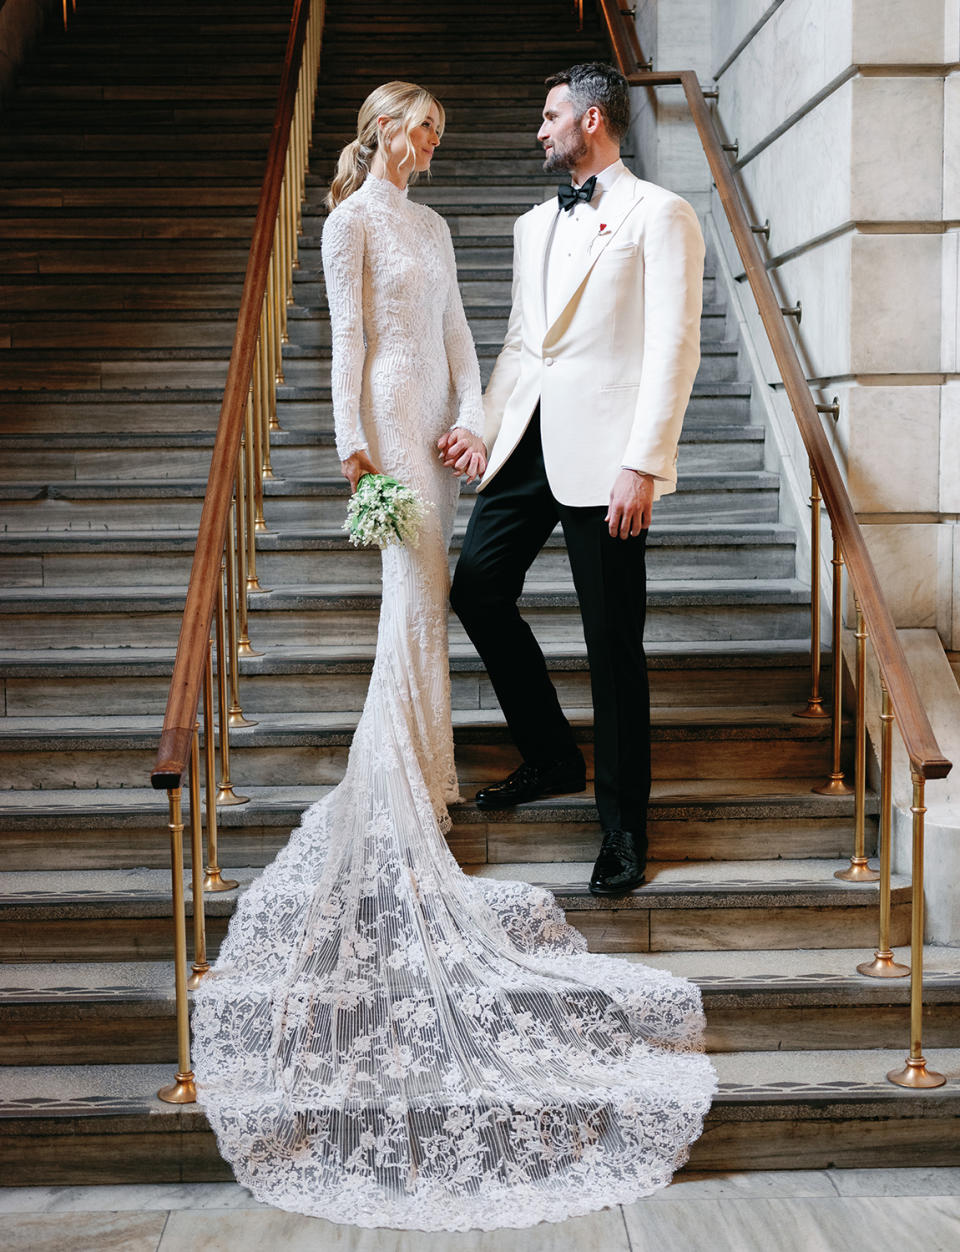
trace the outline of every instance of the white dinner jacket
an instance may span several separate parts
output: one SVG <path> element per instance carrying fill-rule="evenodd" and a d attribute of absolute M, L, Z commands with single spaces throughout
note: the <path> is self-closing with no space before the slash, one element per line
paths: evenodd
<path fill-rule="evenodd" d="M 555 198 L 534 207 L 515 223 L 512 306 L 506 337 L 484 396 L 488 466 L 479 488 L 487 487 L 515 449 L 539 401 L 544 460 L 548 481 L 556 500 L 571 506 L 605 505 L 620 467 L 627 466 L 656 476 L 654 499 L 676 488 L 676 461 L 681 425 L 699 363 L 704 242 L 695 211 L 684 199 L 625 170 L 603 196 L 596 235 L 582 265 L 573 275 L 557 316 L 548 320 L 544 300 L 544 264 L 558 206 Z"/>

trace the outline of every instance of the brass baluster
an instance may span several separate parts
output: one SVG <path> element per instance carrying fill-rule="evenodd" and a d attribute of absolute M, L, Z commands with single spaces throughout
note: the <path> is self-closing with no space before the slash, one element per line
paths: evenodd
<path fill-rule="evenodd" d="M 191 750 L 189 784 L 190 798 L 192 883 L 194 946 L 194 957 L 191 976 L 187 983 L 188 989 L 196 989 L 210 968 L 206 955 L 205 920 L 203 885 L 204 876 L 203 861 L 203 838 L 201 802 L 199 735 L 199 722 L 194 729 Z"/>
<path fill-rule="evenodd" d="M 924 779 L 918 772 L 912 771 L 913 790 L 912 821 L 911 982 L 911 1039 L 910 1052 L 902 1069 L 888 1072 L 887 1079 L 896 1085 L 918 1089 L 939 1087 L 946 1082 L 945 1076 L 935 1071 L 928 1070 L 922 1051 L 924 901 L 924 818 L 926 810 L 924 803 Z"/>
<path fill-rule="evenodd" d="M 282 357 L 282 325 L 285 311 L 279 263 L 279 239 L 280 219 L 278 215 L 275 228 L 275 244 L 271 254 L 269 275 L 270 279 L 271 305 L 271 343 L 274 361 L 274 373 L 275 383 L 278 387 L 285 382 Z M 271 425 L 272 430 L 280 430 L 275 403 Z"/>
<path fill-rule="evenodd" d="M 832 768 L 829 780 L 823 785 L 813 788 L 814 793 L 828 795 L 849 795 L 853 789 L 846 783 L 842 766 L 842 696 L 843 674 L 842 635 L 842 594 L 844 561 L 839 544 L 834 537 L 832 563 L 833 569 L 832 608 L 833 618 L 832 641 L 832 684 L 833 690 L 832 711 Z"/>
<path fill-rule="evenodd" d="M 256 560 L 257 506 L 257 484 L 259 477 L 255 470 L 255 459 L 253 452 L 255 441 L 254 393 L 251 388 L 247 401 L 244 442 L 246 450 L 244 465 L 246 480 L 245 500 L 247 512 L 246 536 L 247 540 L 247 588 L 249 592 L 258 593 L 264 591 L 258 580 Z M 260 518 L 262 521 L 262 494 L 260 500 Z M 264 522 L 262 529 L 267 530 Z"/>
<path fill-rule="evenodd" d="M 866 735 L 865 691 L 866 685 L 866 645 L 867 635 L 859 602 L 855 600 L 857 629 L 856 634 L 856 714 L 855 741 L 855 848 L 848 869 L 835 871 L 835 877 L 844 881 L 870 882 L 879 880 L 879 873 L 869 866 L 869 859 L 865 854 Z"/>
<path fill-rule="evenodd" d="M 213 682 L 213 638 L 208 640 L 203 697 L 206 817 L 207 827 L 207 862 L 203 885 L 203 891 L 218 892 L 235 889 L 239 884 L 234 880 L 224 880 L 219 863 L 218 840 L 218 821 L 216 801 L 214 713 Z"/>
<path fill-rule="evenodd" d="M 236 727 L 255 725 L 256 721 L 245 718 L 239 700 L 239 648 L 238 611 L 239 589 L 237 576 L 234 515 L 234 509 L 232 505 L 228 517 L 228 534 L 224 560 L 227 584 L 227 620 L 229 652 L 229 678 L 230 700 L 228 711 L 229 726 Z"/>
<path fill-rule="evenodd" d="M 287 233 L 288 225 L 284 201 L 286 192 L 282 183 L 280 205 L 278 215 L 278 262 L 281 278 L 279 304 L 281 344 L 289 344 L 289 336 L 287 311 L 290 288 Z M 281 370 L 282 368 L 282 352 L 281 354 Z"/>
<path fill-rule="evenodd" d="M 217 670 L 219 701 L 219 729 L 221 764 L 221 778 L 216 799 L 217 805 L 236 805 L 249 802 L 249 797 L 235 794 L 230 776 L 228 699 L 227 690 L 227 661 L 225 637 L 226 633 L 223 579 L 223 572 L 221 568 L 215 615 Z"/>
<path fill-rule="evenodd" d="M 160 1089 L 157 1093 L 159 1099 L 172 1104 L 194 1103 L 196 1099 L 196 1087 L 190 1059 L 190 1036 L 186 970 L 187 960 L 186 927 L 183 876 L 183 828 L 181 798 L 181 789 L 177 787 L 168 791 L 169 825 L 171 840 L 171 865 L 174 933 L 174 966 L 176 997 L 176 1014 L 178 1045 L 178 1069 L 173 1083 Z"/>
<path fill-rule="evenodd" d="M 253 395 L 253 419 L 254 449 L 253 466 L 254 472 L 253 495 L 255 510 L 254 533 L 267 533 L 263 509 L 263 433 L 264 429 L 263 408 L 263 394 L 261 382 L 261 356 L 258 348 L 254 356 Z"/>
<path fill-rule="evenodd" d="M 796 712 L 794 716 L 819 720 L 827 717 L 820 692 L 821 660 L 820 554 L 821 512 L 821 496 L 818 482 L 811 463 L 810 471 L 811 483 L 811 652 L 811 690 L 805 709 Z"/>
<path fill-rule="evenodd" d="M 292 146 L 288 148 L 285 179 L 287 194 L 288 235 L 290 242 L 291 288 L 288 297 L 288 303 L 293 304 L 292 279 L 292 272 L 300 268 L 298 251 L 299 244 L 294 196 L 294 166 Z"/>
<path fill-rule="evenodd" d="M 266 299 L 262 308 L 258 344 L 258 349 L 262 395 L 261 418 L 263 424 L 261 438 L 261 451 L 262 457 L 261 476 L 264 481 L 274 478 L 271 463 L 270 430 L 274 419 L 272 413 L 275 402 L 275 393 L 274 374 L 269 351 L 269 323 L 268 305 Z"/>
<path fill-rule="evenodd" d="M 891 912 L 892 760 L 892 734 L 894 718 L 891 701 L 886 687 L 881 678 L 882 707 L 881 716 L 881 784 L 880 807 L 880 905 L 879 938 L 873 961 L 860 964 L 856 967 L 861 974 L 879 978 L 900 978 L 910 973 L 909 966 L 897 963 L 889 944 Z"/>
<path fill-rule="evenodd" d="M 248 540 L 247 528 L 250 524 L 246 503 L 246 489 L 245 445 L 242 440 L 237 469 L 235 492 L 237 579 L 237 589 L 239 616 L 239 635 L 237 647 L 239 657 L 255 657 L 263 654 L 253 648 L 249 635 L 248 593 L 250 589 L 247 560 Z"/>

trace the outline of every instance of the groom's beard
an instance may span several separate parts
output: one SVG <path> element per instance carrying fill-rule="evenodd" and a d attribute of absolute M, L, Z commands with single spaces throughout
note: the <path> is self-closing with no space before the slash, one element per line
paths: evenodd
<path fill-rule="evenodd" d="M 581 132 L 577 130 L 563 146 L 553 145 L 546 155 L 543 168 L 544 172 L 551 173 L 570 171 L 587 155 L 587 145 Z"/>

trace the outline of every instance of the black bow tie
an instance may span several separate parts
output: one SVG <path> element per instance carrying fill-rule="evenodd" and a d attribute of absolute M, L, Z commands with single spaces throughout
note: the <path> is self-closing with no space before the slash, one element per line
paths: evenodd
<path fill-rule="evenodd" d="M 579 201 L 589 202 L 593 196 L 597 181 L 597 176 L 590 176 L 578 189 L 570 185 L 558 186 L 558 199 L 561 210 L 572 210 Z"/>

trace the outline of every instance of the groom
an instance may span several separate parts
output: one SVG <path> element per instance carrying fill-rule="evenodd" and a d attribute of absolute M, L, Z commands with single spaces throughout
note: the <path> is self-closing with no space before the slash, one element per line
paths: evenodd
<path fill-rule="evenodd" d="M 546 172 L 568 171 L 573 183 L 516 221 L 512 306 L 506 338 L 485 394 L 487 465 L 453 582 L 450 599 L 487 669 L 523 763 L 508 778 L 476 793 L 480 809 L 503 809 L 541 796 L 585 789 L 585 764 L 550 679 L 541 649 L 516 607 L 527 571 L 558 521 L 562 526 L 580 606 L 589 660 L 594 714 L 595 796 L 604 838 L 589 887 L 597 895 L 620 895 L 643 882 L 647 850 L 646 817 L 650 787 L 650 713 L 643 635 L 646 597 L 645 544 L 654 500 L 675 489 L 677 448 L 682 420 L 698 366 L 704 241 L 692 206 L 672 193 L 635 177 L 620 160 L 620 144 L 629 126 L 629 90 L 625 78 L 609 65 L 588 62 L 551 76 L 538 139 L 544 147 Z M 453 435 L 440 442 L 447 464 L 455 464 L 463 452 Z"/>

